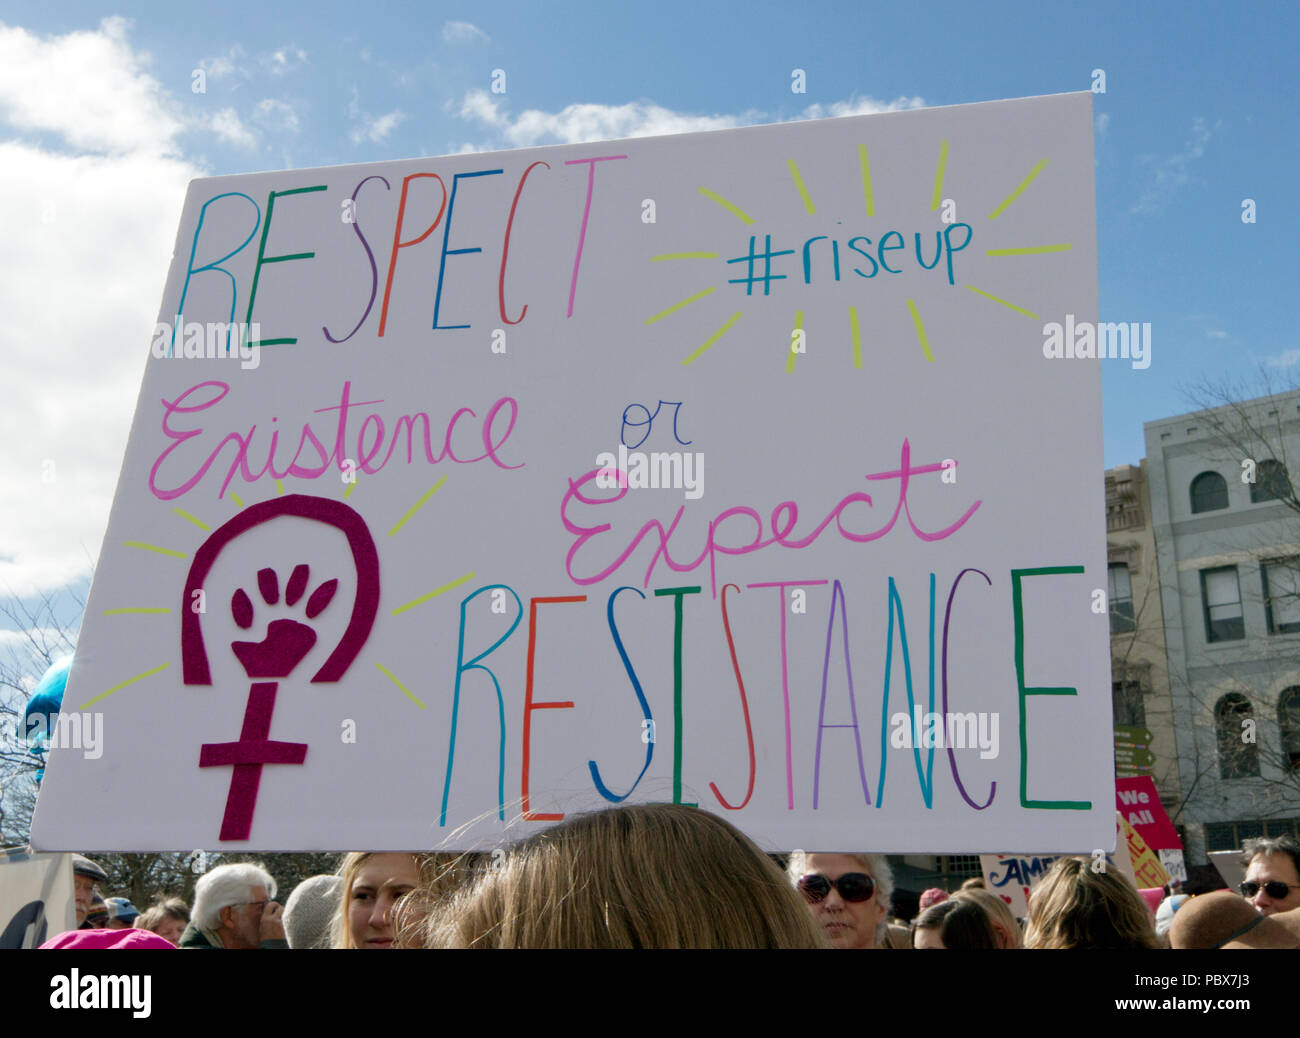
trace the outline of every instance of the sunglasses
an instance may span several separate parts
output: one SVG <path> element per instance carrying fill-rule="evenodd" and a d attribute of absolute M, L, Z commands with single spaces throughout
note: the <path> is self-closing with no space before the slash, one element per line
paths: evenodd
<path fill-rule="evenodd" d="M 1247 898 L 1254 898 L 1262 887 L 1268 897 L 1277 900 L 1282 900 L 1286 898 L 1289 890 L 1300 888 L 1275 880 L 1261 884 L 1255 881 L 1245 881 L 1240 884 L 1239 889 L 1243 896 Z"/>
<path fill-rule="evenodd" d="M 807 874 L 798 881 L 798 889 L 807 901 L 812 904 L 820 903 L 827 897 L 832 889 L 837 890 L 840 896 L 845 902 L 858 903 L 870 900 L 874 894 L 875 886 L 873 879 L 868 874 L 852 872 L 843 874 L 833 881 L 821 874 Z"/>

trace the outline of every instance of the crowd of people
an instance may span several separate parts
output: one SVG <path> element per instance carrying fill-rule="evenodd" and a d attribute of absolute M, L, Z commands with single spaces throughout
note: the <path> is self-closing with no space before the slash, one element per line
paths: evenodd
<path fill-rule="evenodd" d="M 1059 857 L 1031 890 L 1027 919 L 1017 919 L 1004 899 L 972 877 L 957 891 L 926 890 L 912 921 L 891 916 L 894 879 L 884 855 L 794 851 L 782 867 L 725 819 L 684 805 L 623 806 L 575 816 L 491 854 L 347 853 L 336 875 L 311 876 L 279 905 L 275 880 L 261 865 L 247 863 L 215 866 L 197 880 L 192 909 L 176 898 L 163 898 L 141 913 L 127 898 L 98 896 L 106 872 L 86 856 L 73 855 L 77 930 L 56 936 L 41 947 L 158 947 L 191 949 L 348 948 L 719 948 L 956 949 L 1079 948 L 1118 949 L 1300 948 L 1300 842 L 1289 836 L 1249 841 L 1244 849 L 1245 878 L 1238 893 L 1226 890 L 1191 896 L 1170 890 L 1155 910 L 1126 876 L 1089 858 Z"/>

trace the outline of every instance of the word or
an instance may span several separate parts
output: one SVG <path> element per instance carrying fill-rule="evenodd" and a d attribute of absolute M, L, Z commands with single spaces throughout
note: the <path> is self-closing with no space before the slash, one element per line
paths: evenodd
<path fill-rule="evenodd" d="M 757 510 L 741 505 L 726 509 L 710 522 L 703 550 L 693 560 L 677 561 L 669 554 L 669 543 L 687 507 L 680 506 L 666 529 L 659 520 L 647 520 L 617 556 L 600 570 L 585 576 L 575 573 L 574 559 L 589 541 L 612 530 L 611 523 L 583 526 L 571 519 L 568 511 L 574 500 L 583 505 L 606 506 L 623 499 L 629 488 L 620 486 L 616 495 L 606 498 L 588 497 L 581 492 L 585 485 L 601 476 L 602 469 L 594 469 L 575 480 L 571 479 L 559 507 L 565 530 L 576 538 L 565 559 L 566 573 L 579 587 L 599 583 L 621 568 L 646 537 L 655 534 L 658 542 L 643 579 L 647 586 L 661 558 L 675 573 L 690 573 L 708 559 L 713 596 L 717 594 L 716 556 L 744 555 L 776 545 L 792 549 L 803 549 L 814 543 L 833 521 L 841 537 L 855 543 L 869 543 L 890 533 L 902 512 L 906 513 L 909 526 L 919 539 L 929 542 L 946 539 L 964 526 L 983 502 L 976 500 L 957 521 L 937 531 L 925 531 L 916 525 L 906 499 L 909 482 L 913 476 L 945 471 L 941 463 L 913 466 L 910 460 L 910 442 L 905 438 L 902 445 L 899 469 L 866 475 L 868 481 L 899 481 L 898 501 L 888 522 L 872 532 L 858 532 L 845 528 L 844 513 L 854 504 L 873 508 L 872 496 L 858 490 L 846 495 L 809 534 L 800 538 L 792 536 L 799 519 L 799 507 L 795 501 L 782 501 L 770 513 L 771 538 L 764 538 L 764 523 Z M 739 516 L 753 523 L 754 534 L 748 543 L 719 536 L 724 523 Z"/>
<path fill-rule="evenodd" d="M 894 749 L 926 748 L 981 749 L 980 759 L 997 758 L 999 743 L 999 714 L 995 712 L 942 713 L 924 712 L 919 704 L 914 706 L 912 716 L 902 712 L 893 714 L 890 723 L 893 728 L 889 742 Z"/>
<path fill-rule="evenodd" d="M 681 440 L 677 428 L 682 402 L 665 401 L 659 400 L 655 410 L 652 414 L 646 405 L 635 403 L 630 404 L 624 409 L 622 417 L 622 428 L 620 434 L 620 443 L 631 449 L 635 449 L 642 445 L 651 434 L 653 422 L 664 405 L 673 406 L 673 437 L 676 442 L 684 446 L 690 445 L 692 441 Z M 626 438 L 629 428 L 645 427 L 645 434 L 635 443 L 629 443 Z M 647 415 L 644 421 L 630 421 L 629 416 L 633 408 L 638 408 Z"/>
<path fill-rule="evenodd" d="M 155 324 L 150 353 L 156 358 L 212 359 L 223 358 L 240 359 L 242 369 L 256 369 L 260 364 L 260 324 L 209 322 L 184 322 L 182 315 L 177 314 L 175 324 L 161 323 Z M 182 337 L 182 349 L 175 352 L 175 342 L 178 332 Z"/>
<path fill-rule="evenodd" d="M 172 400 L 163 399 L 162 433 L 173 442 L 159 454 L 150 470 L 149 488 L 159 500 L 170 500 L 184 495 L 202 480 L 228 443 L 236 448 L 218 496 L 224 496 L 237 471 L 249 485 L 269 473 L 272 478 L 318 479 L 333 467 L 344 473 L 357 457 L 361 471 L 374 475 L 388 464 L 405 430 L 408 465 L 413 463 L 417 423 L 422 429 L 422 446 L 428 465 L 447 460 L 460 464 L 470 464 L 489 459 L 500 468 L 509 470 L 524 467 L 505 463 L 497 454 L 513 432 L 519 408 L 513 397 L 502 397 L 494 402 L 478 425 L 483 454 L 459 457 L 452 443 L 462 416 L 478 417 L 471 407 L 459 407 L 446 423 L 441 452 L 434 450 L 430 416 L 424 412 L 398 416 L 389 436 L 382 416 L 374 411 L 366 415 L 350 444 L 348 423 L 351 409 L 380 403 L 384 400 L 351 401 L 351 380 L 344 383 L 338 404 L 314 410 L 315 415 L 338 411 L 333 447 L 328 451 L 308 421 L 302 424 L 296 452 L 288 463 L 276 464 L 279 441 L 278 417 L 272 416 L 269 443 L 257 453 L 265 452 L 266 461 L 254 472 L 250 467 L 250 455 L 258 428 L 254 423 L 245 434 L 234 431 L 215 433 L 221 438 L 200 463 L 198 458 L 210 443 L 202 426 L 185 429 L 173 428 L 172 421 L 180 416 L 196 415 L 215 407 L 227 396 L 230 386 L 225 382 L 213 380 L 195 384 Z M 172 486 L 160 486 L 159 477 L 165 462 L 179 467 L 188 478 Z M 508 426 L 498 435 L 495 430 L 497 417 L 508 411 Z M 316 459 L 300 464 L 308 447 Z M 375 462 L 387 439 L 387 452 Z"/>
<path fill-rule="evenodd" d="M 684 489 L 684 498 L 691 500 L 699 499 L 704 491 L 704 452 L 629 452 L 626 446 L 620 444 L 617 455 L 604 451 L 596 457 L 597 472 L 596 485 L 602 489 Z"/>
<path fill-rule="evenodd" d="M 79 968 L 70 969 L 70 975 L 57 974 L 51 978 L 50 1007 L 57 1009 L 131 1009 L 133 1018 L 148 1018 L 151 1012 L 151 976 L 122 975 L 102 976 L 91 974 L 81 976 Z"/>
<path fill-rule="evenodd" d="M 787 274 L 772 274 L 772 259 L 794 254 L 794 249 L 773 250 L 770 235 L 764 235 L 765 243 L 762 252 L 756 249 L 757 236 L 750 235 L 748 253 L 728 260 L 728 264 L 747 263 L 747 276 L 729 279 L 729 283 L 745 285 L 746 295 L 752 295 L 755 283 L 761 284 L 764 295 L 769 295 L 772 281 L 787 279 Z M 914 249 L 917 263 L 922 270 L 933 270 L 942 256 L 945 261 L 948 284 L 955 285 L 953 255 L 967 247 L 973 236 L 973 229 L 967 223 L 951 223 L 942 230 L 934 232 L 936 241 L 932 260 L 926 261 L 921 231 L 914 234 Z M 872 238 L 857 235 L 845 242 L 848 249 L 859 254 L 870 266 L 870 274 L 857 267 L 851 268 L 853 273 L 864 279 L 873 279 L 883 270 L 890 274 L 902 274 L 902 268 L 891 266 L 887 254 L 901 251 L 906 248 L 902 233 L 896 230 L 885 232 L 871 252 L 856 243 L 872 246 Z M 803 283 L 811 285 L 813 278 L 813 244 L 828 239 L 833 276 L 836 282 L 841 281 L 840 242 L 825 235 L 817 235 L 806 240 L 802 247 Z M 953 244 L 952 233 L 957 228 L 964 228 L 965 234 L 961 244 Z M 756 261 L 762 261 L 762 272 L 756 274 Z M 825 254 L 827 247 L 822 247 L 821 252 Z"/>
<path fill-rule="evenodd" d="M 43 745 L 53 749 L 82 749 L 84 759 L 97 760 L 103 755 L 103 714 L 96 712 L 78 713 L 59 712 L 50 731 L 48 715 L 42 713 L 31 716 L 27 722 L 27 741 L 31 746 Z"/>
<path fill-rule="evenodd" d="M 1043 325 L 1043 356 L 1050 359 L 1132 359 L 1132 369 L 1146 370 L 1151 364 L 1151 323 L 1103 323 L 1099 325 L 1086 321 L 1076 323 L 1073 314 L 1066 314 L 1064 326 L 1052 321 Z"/>

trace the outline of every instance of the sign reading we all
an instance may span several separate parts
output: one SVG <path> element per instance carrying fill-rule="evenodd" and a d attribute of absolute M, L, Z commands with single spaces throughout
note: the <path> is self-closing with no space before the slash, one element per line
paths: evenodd
<path fill-rule="evenodd" d="M 701 134 L 198 180 L 191 185 L 64 708 L 104 712 L 102 756 L 53 752 L 32 832 L 41 847 L 289 849 L 483 847 L 583 810 L 638 800 L 689 802 L 728 818 L 766 847 L 970 852 L 1028 845 L 1083 851 L 1115 842 L 1106 612 L 1092 608 L 1105 573 L 1099 371 L 1042 355 L 1043 323 L 1097 320 L 1091 100 L 1088 93 Z"/>

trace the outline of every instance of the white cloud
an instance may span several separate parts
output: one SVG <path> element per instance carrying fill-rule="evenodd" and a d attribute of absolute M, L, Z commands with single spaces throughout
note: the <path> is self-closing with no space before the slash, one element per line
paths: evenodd
<path fill-rule="evenodd" d="M 240 147 L 251 148 L 256 146 L 257 140 L 256 136 L 244 126 L 235 109 L 228 107 L 220 110 L 210 117 L 207 125 L 222 141 Z"/>
<path fill-rule="evenodd" d="M 366 140 L 379 144 L 386 139 L 395 127 L 407 117 L 399 108 L 377 118 L 360 109 L 359 92 L 355 84 L 352 88 L 352 96 L 344 112 L 352 122 L 360 124 L 349 130 L 349 136 L 354 145 Z"/>
<path fill-rule="evenodd" d="M 1193 121 L 1191 136 L 1180 152 L 1158 161 L 1149 155 L 1138 160 L 1152 169 L 1151 183 L 1130 208 L 1132 214 L 1155 215 L 1161 212 L 1179 190 L 1195 180 L 1192 168 L 1194 162 L 1203 156 L 1213 131 L 1200 116 Z"/>
<path fill-rule="evenodd" d="M 282 75 L 296 70 L 307 62 L 307 52 L 295 45 L 290 44 L 259 56 L 259 61 L 262 67 L 274 75 Z"/>
<path fill-rule="evenodd" d="M 1228 332 L 1221 330 L 1207 330 L 1207 336 L 1211 338 L 1220 339 L 1227 338 Z"/>
<path fill-rule="evenodd" d="M 218 80 L 229 76 L 237 72 L 246 78 L 249 74 L 247 70 L 239 64 L 246 55 L 241 45 L 235 44 L 230 47 L 226 54 L 200 60 L 198 67 L 204 70 L 209 79 Z"/>
<path fill-rule="evenodd" d="M 256 107 L 253 118 L 260 124 L 273 130 L 297 133 L 301 127 L 295 110 L 290 104 L 273 98 L 264 98 Z"/>
<path fill-rule="evenodd" d="M 1107 130 L 1110 122 L 1110 117 L 1109 113 L 1099 113 L 1095 118 L 1095 128 L 1098 135 L 1104 134 Z"/>
<path fill-rule="evenodd" d="M 41 38 L 21 28 L 0 25 L 0 120 L 15 130 L 55 135 L 74 148 L 98 153 L 121 154 L 136 152 L 171 154 L 182 122 L 175 106 L 155 79 L 144 71 L 144 60 L 132 51 L 125 37 L 130 24 L 123 18 L 104 18 L 98 30 Z"/>
<path fill-rule="evenodd" d="M 5 407 L 0 410 L 0 486 L 0 530 L 4 531 L 4 555 L 0 557 L 0 585 L 19 595 L 58 587 L 83 576 L 103 536 L 187 184 L 203 171 L 177 155 L 178 111 L 128 42 L 126 22 L 107 18 L 96 31 L 45 37 L 0 25 L 0 138 L 0 196 L 0 226 L 5 227 L 5 248 L 0 251 L 0 283 L 5 286 L 5 320 L 0 326 L 0 355 L 4 355 Z M 25 139 L 33 131 L 53 135 L 38 142 Z"/>
<path fill-rule="evenodd" d="M 460 21 L 449 21 L 444 24 L 441 32 L 442 38 L 445 42 L 458 44 L 462 43 L 489 42 L 490 38 L 486 33 L 471 23 Z"/>
<path fill-rule="evenodd" d="M 1265 358 L 1265 364 L 1270 367 L 1277 368 L 1289 368 L 1294 366 L 1300 362 L 1300 349 L 1291 349 L 1274 356 Z"/>
<path fill-rule="evenodd" d="M 499 139 L 495 146 L 524 147 L 542 144 L 564 144 L 726 129 L 772 121 L 772 114 L 752 110 L 738 114 L 701 115 L 677 112 L 646 101 L 632 102 L 621 105 L 573 104 L 553 113 L 529 108 L 516 117 L 508 113 L 504 98 L 476 88 L 466 93 L 459 105 L 450 104 L 446 107 L 461 119 L 477 123 L 495 132 Z M 850 100 L 808 106 L 795 118 L 810 119 L 869 114 L 921 107 L 925 104 L 920 97 L 900 98 L 892 102 L 880 102 L 870 98 L 853 96 Z"/>

